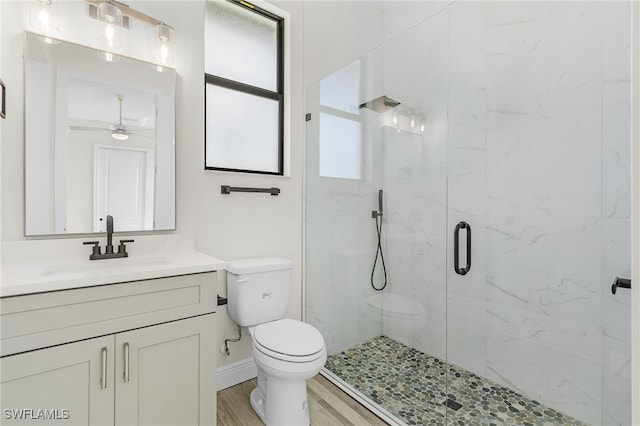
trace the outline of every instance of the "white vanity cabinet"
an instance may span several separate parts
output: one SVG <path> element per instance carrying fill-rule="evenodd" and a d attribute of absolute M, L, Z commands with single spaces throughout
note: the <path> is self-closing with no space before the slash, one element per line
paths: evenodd
<path fill-rule="evenodd" d="M 2 335 L 1 386 L 2 424 L 145 425 L 213 425 L 216 421 L 216 375 L 215 342 L 216 272 L 188 275 L 10 297 L 0 298 Z"/>
<path fill-rule="evenodd" d="M 12 356 L 3 357 L 0 361 L 2 381 L 2 425 L 23 425 L 55 423 L 82 425 L 114 425 L 114 365 L 114 336 L 106 336 L 34 351 Z M 106 389 L 100 382 L 103 372 L 102 347 L 112 349 L 105 353 Z M 40 414 L 47 415 L 52 421 L 40 420 Z M 44 414 L 37 410 L 47 410 Z"/>
<path fill-rule="evenodd" d="M 115 338 L 116 355 L 115 364 L 115 425 L 194 425 L 203 424 L 214 425 L 216 421 L 215 412 L 216 391 L 215 380 L 216 375 L 214 323 L 213 314 L 197 317 L 117 334 Z"/>

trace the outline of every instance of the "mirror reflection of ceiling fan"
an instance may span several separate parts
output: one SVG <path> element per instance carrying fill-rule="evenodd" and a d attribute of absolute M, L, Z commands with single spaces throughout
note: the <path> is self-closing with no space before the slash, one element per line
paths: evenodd
<path fill-rule="evenodd" d="M 124 95 L 120 94 L 116 94 L 116 98 L 118 99 L 119 107 L 119 122 L 116 124 L 111 124 L 99 121 L 98 122 L 103 124 L 99 127 L 69 125 L 70 130 L 91 131 L 110 131 L 113 139 L 120 140 L 127 140 L 131 134 L 132 135 L 148 138 L 154 138 L 154 128 L 148 128 L 127 126 L 122 123 L 122 103 L 124 99 Z"/>

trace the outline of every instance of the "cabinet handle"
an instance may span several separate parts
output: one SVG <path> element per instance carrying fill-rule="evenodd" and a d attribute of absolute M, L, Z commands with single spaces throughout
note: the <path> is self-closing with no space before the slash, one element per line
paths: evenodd
<path fill-rule="evenodd" d="M 101 350 L 102 376 L 101 374 L 101 389 L 106 389 L 107 387 L 107 347 L 103 347 Z"/>
<path fill-rule="evenodd" d="M 123 372 L 124 383 L 129 382 L 129 343 L 127 342 L 123 344 L 124 350 L 124 374 Z"/>

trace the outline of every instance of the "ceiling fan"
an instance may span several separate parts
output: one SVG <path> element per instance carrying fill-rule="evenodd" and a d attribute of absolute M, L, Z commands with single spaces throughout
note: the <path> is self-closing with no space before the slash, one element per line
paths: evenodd
<path fill-rule="evenodd" d="M 130 135 L 134 135 L 148 138 L 152 138 L 154 136 L 147 134 L 155 130 L 151 128 L 136 128 L 125 126 L 122 122 L 122 103 L 124 99 L 124 95 L 120 94 L 116 94 L 116 98 L 118 99 L 119 107 L 119 120 L 117 124 L 112 124 L 104 123 L 104 127 L 95 127 L 85 126 L 69 125 L 70 130 L 93 131 L 110 131 L 112 138 L 122 141 L 128 139 Z M 140 132 L 148 132 L 146 134 Z"/>

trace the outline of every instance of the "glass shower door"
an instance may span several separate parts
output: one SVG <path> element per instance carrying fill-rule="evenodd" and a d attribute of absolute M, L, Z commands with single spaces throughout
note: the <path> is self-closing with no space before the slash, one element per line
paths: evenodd
<path fill-rule="evenodd" d="M 628 277 L 630 270 L 629 170 L 628 151 L 630 145 L 628 92 L 629 30 L 624 24 L 630 6 L 625 3 L 563 3 L 561 8 L 549 8 L 547 3 L 462 2 L 449 7 L 450 82 L 449 86 L 448 193 L 447 360 L 449 364 L 449 394 L 457 400 L 449 409 L 450 420 L 472 416 L 481 423 L 534 424 L 630 424 L 629 337 L 629 293 L 611 294 L 611 285 L 616 276 Z M 471 226 L 471 269 L 464 275 L 454 272 L 454 227 L 463 221 Z M 460 232 L 460 259 L 465 266 L 466 232 Z"/>
<path fill-rule="evenodd" d="M 447 416 L 446 345 L 447 213 L 447 92 L 448 88 L 447 13 L 443 12 L 308 88 L 306 227 L 306 319 L 323 333 L 329 350 L 327 369 L 330 375 L 367 400 L 382 413 L 407 424 L 444 424 Z"/>
<path fill-rule="evenodd" d="M 340 352 L 382 333 L 382 313 L 368 308 L 367 297 L 373 292 L 369 285 L 370 268 L 376 246 L 370 217 L 377 186 L 367 178 L 366 165 L 361 160 L 363 130 L 358 115 L 357 91 L 359 74 L 348 68 L 334 81 L 330 79 L 307 88 L 307 113 L 311 115 L 307 125 L 307 166 L 305 218 L 306 234 L 306 321 L 321 330 L 330 355 Z"/>
<path fill-rule="evenodd" d="M 447 420 L 447 306 L 447 190 L 449 53 L 448 48 L 448 14 L 445 10 L 389 42 L 380 49 L 377 60 L 381 65 L 381 93 L 402 103 L 387 113 L 381 133 L 382 155 L 379 167 L 386 196 L 385 237 L 390 279 L 383 296 L 386 302 L 383 317 L 383 334 L 402 357 L 389 357 L 392 380 L 397 380 L 397 395 L 390 394 L 390 406 L 399 418 L 408 424 L 446 424 Z"/>
<path fill-rule="evenodd" d="M 330 354 L 327 368 L 332 376 L 383 412 L 405 423 L 430 424 L 585 424 L 625 425 L 630 423 L 630 295 L 627 289 L 610 292 L 614 278 L 630 276 L 629 117 L 629 4 L 625 2 L 454 2 L 445 9 L 308 89 L 306 225 L 306 319 L 324 334 Z"/>

